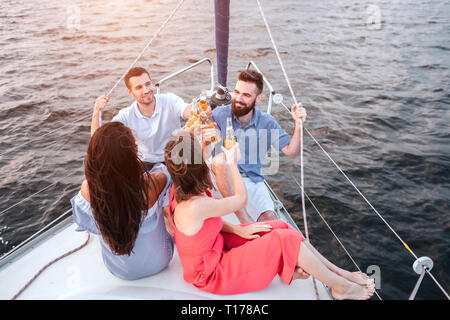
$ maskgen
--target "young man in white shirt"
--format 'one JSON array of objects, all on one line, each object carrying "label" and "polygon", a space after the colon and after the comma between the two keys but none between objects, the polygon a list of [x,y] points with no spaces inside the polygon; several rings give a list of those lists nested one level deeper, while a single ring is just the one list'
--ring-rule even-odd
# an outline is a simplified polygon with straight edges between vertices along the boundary
[{"label": "young man in white shirt", "polygon": [[[139,156],[149,171],[155,163],[164,162],[164,149],[169,140],[173,131],[181,128],[180,118],[186,119],[189,118],[191,111],[191,106],[185,103],[183,99],[171,93],[163,94],[154,94],[154,86],[149,74],[144,68],[134,67],[128,72],[124,79],[128,92],[135,100],[130,106],[121,110],[112,120],[121,122],[131,129],[136,140],[138,147]],[[108,96],[99,96],[96,101],[93,113],[91,127],[91,136],[100,125],[100,112],[104,110],[109,100]],[[211,116],[211,111],[208,107],[208,116]]]}]

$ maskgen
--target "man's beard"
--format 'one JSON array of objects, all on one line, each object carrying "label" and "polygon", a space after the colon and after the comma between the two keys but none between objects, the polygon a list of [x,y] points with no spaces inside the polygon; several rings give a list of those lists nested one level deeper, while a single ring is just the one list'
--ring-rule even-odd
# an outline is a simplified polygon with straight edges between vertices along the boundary
[{"label": "man's beard", "polygon": [[135,100],[140,104],[147,105],[147,104],[151,104],[154,98],[153,95],[153,93],[150,93],[149,96],[145,95],[142,96],[138,99]]},{"label": "man's beard", "polygon": [[253,110],[254,110],[256,102],[256,98],[251,104],[252,105],[247,105],[244,107],[238,108],[237,109],[235,100],[232,100],[232,114],[238,117],[244,116],[251,112]]}]

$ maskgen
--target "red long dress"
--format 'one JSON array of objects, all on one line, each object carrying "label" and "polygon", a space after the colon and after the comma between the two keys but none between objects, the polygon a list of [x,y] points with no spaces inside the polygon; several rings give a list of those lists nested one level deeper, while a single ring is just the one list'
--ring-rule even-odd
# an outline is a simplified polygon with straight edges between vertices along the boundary
[{"label": "red long dress", "polygon": [[[260,233],[260,237],[255,239],[245,239],[231,233],[221,232],[223,222],[221,217],[217,217],[205,219],[201,229],[195,235],[187,236],[178,230],[173,220],[173,213],[177,204],[174,198],[174,191],[173,186],[170,192],[170,213],[175,242],[183,268],[183,277],[186,282],[192,284],[200,290],[222,295],[245,293],[263,289],[268,286],[277,274],[285,283],[290,284],[295,269],[301,242],[305,240],[302,234],[282,220],[267,221],[272,227],[272,231]],[[207,195],[211,196],[207,189]]]}]

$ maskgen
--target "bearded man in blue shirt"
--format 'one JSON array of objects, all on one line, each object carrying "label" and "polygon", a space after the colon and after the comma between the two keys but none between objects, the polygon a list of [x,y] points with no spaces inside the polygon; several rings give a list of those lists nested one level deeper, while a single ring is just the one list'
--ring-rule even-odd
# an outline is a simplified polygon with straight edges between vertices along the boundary
[{"label": "bearded man in blue shirt", "polygon": [[[261,171],[266,159],[266,154],[271,145],[281,151],[289,158],[296,158],[300,152],[300,138],[301,122],[306,120],[306,110],[300,105],[294,105],[291,109],[291,115],[296,124],[292,137],[286,133],[272,116],[259,110],[254,106],[261,100],[263,87],[263,76],[257,71],[246,69],[239,74],[233,93],[232,104],[214,109],[211,120],[217,123],[217,127],[221,130],[223,141],[226,137],[226,130],[227,118],[231,117],[236,139],[239,144],[242,156],[238,167],[247,188],[248,196],[248,206],[236,213],[241,223],[273,220],[277,219],[269,192],[264,182],[264,178]],[[229,174],[221,159],[222,154],[218,154],[212,164],[212,170],[216,177],[222,177],[216,180],[217,186],[223,196],[233,195],[231,180],[224,178]]]}]

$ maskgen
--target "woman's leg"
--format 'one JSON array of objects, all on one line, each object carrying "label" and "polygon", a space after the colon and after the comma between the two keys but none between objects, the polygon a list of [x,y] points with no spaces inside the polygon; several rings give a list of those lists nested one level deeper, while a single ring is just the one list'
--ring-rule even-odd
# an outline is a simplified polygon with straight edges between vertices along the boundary
[{"label": "woman's leg", "polygon": [[326,285],[332,289],[332,295],[337,299],[349,299],[364,300],[369,298],[373,295],[374,289],[372,285],[368,287],[359,285],[359,284],[349,281],[343,277],[332,271],[326,266],[316,254],[312,251],[308,245],[302,245],[306,242],[303,241],[298,257],[297,265]]},{"label": "woman's leg", "polygon": [[327,268],[333,272],[345,278],[350,281],[354,282],[360,285],[369,285],[371,281],[369,277],[365,274],[361,272],[350,272],[338,267],[332,263],[324,257],[313,247],[311,243],[304,241],[301,245],[306,245]]}]

